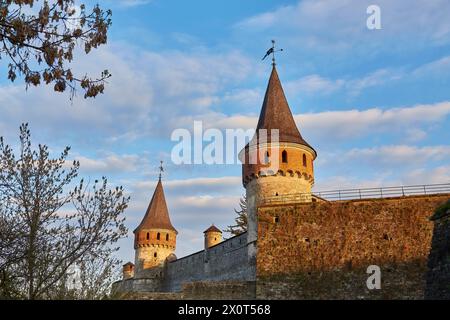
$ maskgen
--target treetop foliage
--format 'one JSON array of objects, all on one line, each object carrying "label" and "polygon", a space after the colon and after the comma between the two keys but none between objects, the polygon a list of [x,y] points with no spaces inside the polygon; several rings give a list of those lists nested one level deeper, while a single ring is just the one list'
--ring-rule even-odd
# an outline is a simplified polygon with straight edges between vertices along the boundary
[{"label": "treetop foliage", "polygon": [[85,98],[94,97],[103,92],[105,81],[111,76],[108,70],[104,70],[98,77],[92,79],[89,75],[78,76],[72,71],[70,64],[74,58],[74,51],[77,45],[81,46],[87,55],[93,49],[107,43],[107,33],[111,23],[111,10],[102,10],[97,4],[88,12],[85,5],[76,6],[74,0],[0,0],[0,59],[9,58],[8,71],[8,80],[15,81],[18,75],[22,75],[27,86],[37,86],[43,83],[49,85],[51,84],[56,92],[63,92],[69,89],[72,99],[78,85],[83,89]]}]

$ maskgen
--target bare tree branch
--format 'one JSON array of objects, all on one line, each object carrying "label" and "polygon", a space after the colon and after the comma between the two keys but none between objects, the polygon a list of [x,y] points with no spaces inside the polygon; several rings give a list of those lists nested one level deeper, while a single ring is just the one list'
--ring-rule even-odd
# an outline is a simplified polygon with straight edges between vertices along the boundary
[{"label": "bare tree branch", "polygon": [[[8,0],[0,2],[0,61],[5,55],[11,62],[8,66],[8,79],[14,82],[18,75],[23,77],[28,88],[29,85],[38,86],[43,82],[54,85],[54,90],[58,92],[70,91],[70,98],[72,99],[79,85],[83,90],[85,98],[94,97],[103,92],[106,80],[112,75],[105,69],[97,78],[92,78],[87,75],[79,77],[75,76],[68,65],[72,62],[74,51],[77,45],[83,47],[86,54],[102,45],[107,43],[107,33],[111,23],[112,10],[103,10],[97,5],[93,7],[91,12],[87,12],[84,4],[80,5],[80,13],[75,10],[74,0]],[[40,9],[35,9],[39,3]]]},{"label": "bare tree branch", "polygon": [[[40,144],[36,150],[32,150],[29,127],[25,124],[20,127],[20,156],[18,160],[11,149],[0,137],[0,271],[0,296],[13,294],[30,299],[57,298],[68,294],[66,283],[69,268],[77,267],[82,268],[95,260],[96,265],[105,265],[105,270],[100,270],[91,276],[101,278],[102,287],[110,278],[104,276],[114,274],[113,267],[117,267],[119,262],[114,256],[116,242],[127,234],[122,215],[127,206],[130,197],[125,197],[123,187],[109,188],[105,177],[89,186],[82,180],[73,188],[73,181],[78,175],[79,163],[75,160],[70,167],[65,164],[70,148],[66,147],[58,158],[51,159],[47,146]],[[92,291],[82,288],[82,292],[89,292],[92,296]]]}]

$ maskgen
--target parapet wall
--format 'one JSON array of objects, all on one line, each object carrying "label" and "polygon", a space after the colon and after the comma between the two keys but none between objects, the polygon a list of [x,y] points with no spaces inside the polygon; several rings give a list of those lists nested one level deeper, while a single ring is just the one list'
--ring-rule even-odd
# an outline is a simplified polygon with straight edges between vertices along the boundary
[{"label": "parapet wall", "polygon": [[[307,204],[266,206],[258,209],[258,241],[256,298],[309,299],[375,299],[379,298],[392,299],[400,298],[413,299],[424,299],[426,264],[430,249],[433,230],[433,224],[429,219],[436,208],[450,198],[450,194],[421,196],[380,199],[311,203]],[[378,265],[381,269],[381,290],[369,290],[366,285],[366,281],[369,276],[366,272],[368,265]]]},{"label": "parapet wall", "polygon": [[183,284],[191,282],[202,281],[215,281],[232,280],[251,281],[255,279],[256,270],[250,266],[247,251],[247,234],[245,233],[224,241],[210,248],[179,259],[171,262],[167,263],[166,267],[163,287],[164,291],[180,291]]}]

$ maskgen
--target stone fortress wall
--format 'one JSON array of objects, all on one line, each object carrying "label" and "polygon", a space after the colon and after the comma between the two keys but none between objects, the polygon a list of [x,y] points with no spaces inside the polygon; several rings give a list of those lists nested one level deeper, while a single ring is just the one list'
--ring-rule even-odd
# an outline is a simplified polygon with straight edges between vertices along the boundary
[{"label": "stone fortress wall", "polygon": [[212,281],[235,280],[249,281],[254,280],[255,276],[256,270],[250,266],[247,251],[247,233],[233,237],[209,248],[171,262],[167,263],[165,269],[165,280],[162,287],[166,291],[179,291],[184,283],[200,281]]},{"label": "stone fortress wall", "polygon": [[116,282],[112,291],[129,292],[180,292],[184,288],[182,287],[195,282],[208,281],[225,281],[238,282],[255,281],[256,269],[249,261],[247,245],[247,232],[240,235],[235,236],[209,248],[178,259],[174,261],[169,261],[160,267],[142,270],[132,278]]},{"label": "stone fortress wall", "polygon": [[[271,299],[424,299],[428,257],[432,243],[433,223],[430,219],[436,209],[450,198],[449,194],[378,199],[307,203],[294,205],[276,205],[260,207],[258,211],[258,239],[256,297]],[[371,265],[378,265],[381,270],[381,290],[368,290],[366,283],[368,276],[367,267]]]},{"label": "stone fortress wall", "polygon": [[[261,206],[258,210],[258,236],[256,257],[250,257],[248,247],[247,233],[226,240],[212,247],[168,263],[164,267],[145,270],[140,276],[119,282],[122,292],[134,292],[127,298],[138,299],[244,299],[422,299],[426,297],[436,297],[450,290],[442,287],[448,279],[448,260],[436,260],[436,254],[449,256],[448,215],[442,217],[437,221],[430,220],[436,209],[450,199],[450,194],[390,198]],[[378,265],[381,269],[381,290],[369,290],[365,282],[369,276],[366,271],[369,265]],[[447,261],[432,263],[433,272],[428,274],[428,285],[426,281],[430,256],[433,261]],[[166,293],[158,294],[150,291],[174,292],[173,298]],[[433,229],[435,243],[432,248]],[[439,277],[439,283],[432,280]]]}]

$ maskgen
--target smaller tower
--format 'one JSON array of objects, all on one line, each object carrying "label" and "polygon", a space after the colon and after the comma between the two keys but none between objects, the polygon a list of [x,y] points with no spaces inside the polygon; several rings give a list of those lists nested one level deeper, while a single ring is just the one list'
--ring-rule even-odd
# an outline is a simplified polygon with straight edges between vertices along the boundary
[{"label": "smaller tower", "polygon": [[123,280],[129,279],[134,277],[134,264],[131,262],[129,262],[123,265]]},{"label": "smaller tower", "polygon": [[[153,195],[144,217],[139,225],[134,231],[135,239],[134,243],[135,253],[135,265],[137,274],[142,270],[154,267],[160,266],[174,253],[176,246],[176,237],[178,232],[171,223],[167,206],[160,174],[158,182]],[[159,170],[163,171],[162,165]]]},{"label": "smaller tower", "polygon": [[221,242],[222,240],[222,231],[212,224],[208,229],[204,231],[204,237],[205,241],[204,242],[205,250]]}]

